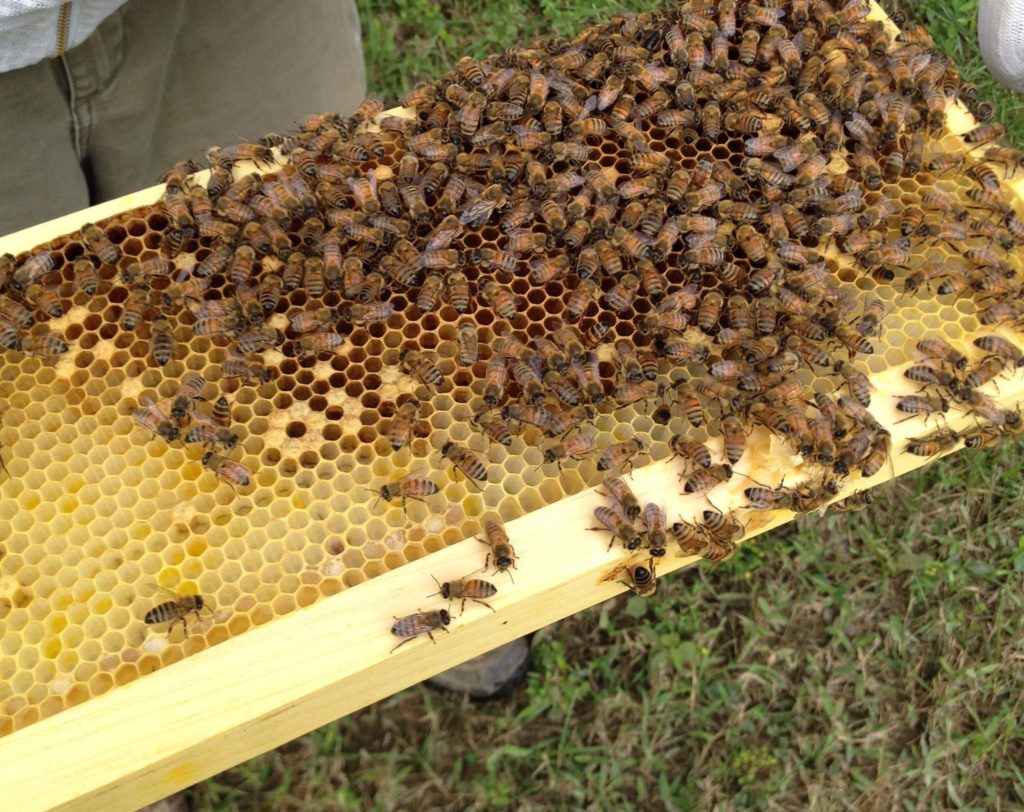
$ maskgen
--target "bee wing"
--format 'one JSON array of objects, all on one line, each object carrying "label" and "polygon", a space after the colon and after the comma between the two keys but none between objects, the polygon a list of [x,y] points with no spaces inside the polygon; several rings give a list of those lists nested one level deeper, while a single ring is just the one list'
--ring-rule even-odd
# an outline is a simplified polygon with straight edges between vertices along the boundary
[{"label": "bee wing", "polygon": [[490,216],[495,207],[494,203],[479,198],[469,205],[462,214],[459,219],[461,224],[469,226],[473,228],[480,228]]},{"label": "bee wing", "polygon": [[438,229],[432,234],[431,239],[426,243],[426,250],[428,251],[447,247],[458,235],[462,229],[452,228],[446,228],[444,229]]},{"label": "bee wing", "polygon": [[150,411],[157,414],[161,414],[159,408],[152,398],[147,395],[141,397],[140,400],[141,409]]},{"label": "bee wing", "polygon": [[240,462],[225,458],[221,464],[225,470],[230,470],[238,474],[244,475],[246,477],[251,477],[252,471],[247,466]]},{"label": "bee wing", "polygon": [[162,594],[173,600],[178,601],[184,596],[174,591],[159,584],[153,584],[148,596],[149,597],[154,598],[158,595]]}]

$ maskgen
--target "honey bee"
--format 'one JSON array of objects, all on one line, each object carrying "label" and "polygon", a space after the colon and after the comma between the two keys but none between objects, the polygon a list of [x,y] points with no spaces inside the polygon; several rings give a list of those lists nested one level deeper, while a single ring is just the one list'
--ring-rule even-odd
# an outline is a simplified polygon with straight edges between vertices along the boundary
[{"label": "honey bee", "polygon": [[706,293],[702,299],[697,314],[697,326],[707,334],[712,334],[720,318],[724,303],[724,297],[718,290],[711,290]]},{"label": "honey bee", "polygon": [[207,451],[203,454],[202,461],[203,466],[210,470],[214,475],[234,488],[248,486],[251,480],[251,470],[241,463],[232,460],[213,451]]},{"label": "honey bee", "polygon": [[421,405],[414,397],[398,406],[387,433],[389,442],[393,450],[397,451],[410,442],[413,436],[415,421],[419,418]]},{"label": "honey bee", "polygon": [[326,307],[317,307],[291,314],[287,317],[292,330],[298,333],[305,333],[324,330],[332,326],[336,318],[336,314],[333,309]]},{"label": "honey bee", "polygon": [[984,154],[984,160],[1004,167],[1004,177],[1007,177],[1018,168],[1024,167],[1024,153],[1018,150],[1012,148],[998,147],[989,147]]},{"label": "honey bee", "polygon": [[106,232],[92,223],[87,223],[82,226],[82,236],[87,248],[104,264],[115,265],[120,257],[120,252],[107,236]]},{"label": "honey bee", "polygon": [[439,274],[429,274],[424,280],[416,297],[415,302],[417,308],[423,313],[427,313],[436,309],[440,301],[444,285],[444,278]]},{"label": "honey bee", "polygon": [[904,370],[904,376],[915,382],[926,385],[933,385],[952,390],[957,389],[959,383],[957,377],[953,374],[929,364],[921,364],[911,366]]},{"label": "honey bee", "polygon": [[250,161],[259,166],[264,166],[269,169],[275,167],[275,162],[271,148],[255,143],[240,143],[227,148],[213,147],[208,149],[206,154],[210,164],[230,170],[238,161]]},{"label": "honey bee", "polygon": [[628,310],[632,303],[635,296],[639,290],[640,284],[639,278],[633,274],[628,273],[620,277],[617,283],[604,295],[603,300],[610,309],[621,314]]},{"label": "honey bee", "polygon": [[616,540],[620,540],[628,550],[636,550],[640,548],[643,542],[642,534],[637,530],[626,516],[613,507],[601,506],[594,509],[594,516],[603,527],[587,528],[593,531],[606,531],[611,533],[612,539],[609,545],[609,550]]},{"label": "honey bee", "polygon": [[[300,336],[293,346],[296,355],[301,356],[317,355],[332,352],[344,344],[345,337],[335,332],[326,331],[305,334]],[[248,351],[241,347],[241,342],[240,347],[244,352]],[[256,350],[247,350],[251,352]]]},{"label": "honey bee", "polygon": [[536,284],[541,285],[559,278],[569,271],[571,259],[565,254],[549,257],[540,257],[530,260],[530,277]]},{"label": "honey bee", "polygon": [[56,318],[63,315],[63,304],[56,286],[48,286],[32,285],[24,293],[25,300],[51,318]]},{"label": "honey bee", "polygon": [[604,449],[598,459],[597,466],[598,471],[619,470],[632,470],[634,457],[645,450],[643,443],[636,438],[614,444]]},{"label": "honey bee", "polygon": [[949,403],[945,398],[937,397],[918,396],[904,396],[899,398],[896,404],[897,410],[910,415],[923,415],[927,417],[933,414],[940,414],[948,412]]},{"label": "honey bee", "polygon": [[595,404],[602,402],[605,398],[603,385],[600,377],[598,360],[594,353],[577,354],[574,348],[566,347],[573,353],[570,359],[570,365],[574,376],[589,402]]},{"label": "honey bee", "polygon": [[923,438],[914,438],[908,441],[905,447],[905,451],[916,456],[933,457],[952,449],[960,439],[960,435],[951,429],[943,428]]},{"label": "honey bee", "polygon": [[495,567],[495,573],[508,573],[511,579],[510,569],[516,569],[517,558],[515,552],[501,523],[497,519],[488,518],[484,524],[485,539],[476,539],[482,543],[488,545],[490,549],[486,559],[484,569],[488,568],[493,560]]},{"label": "honey bee", "polygon": [[729,480],[733,472],[731,466],[727,464],[716,464],[709,467],[695,469],[687,479],[684,485],[684,493],[705,493],[720,484]]},{"label": "honey bee", "polygon": [[511,291],[492,279],[488,279],[481,284],[480,293],[487,304],[500,316],[511,321],[518,311],[518,298]]},{"label": "honey bee", "polygon": [[165,366],[170,360],[174,353],[175,347],[175,341],[173,331],[166,317],[158,315],[153,321],[151,331],[150,345],[152,358],[159,366]]},{"label": "honey bee", "polygon": [[443,376],[431,358],[411,348],[403,351],[400,357],[400,362],[403,368],[418,379],[425,385],[429,387],[440,388],[443,384]]},{"label": "honey bee", "polygon": [[507,205],[508,199],[502,187],[496,184],[492,184],[484,189],[479,195],[463,212],[459,218],[460,223],[475,229],[481,228],[491,217],[495,211],[500,211]]},{"label": "honey bee", "polygon": [[595,449],[595,441],[594,437],[583,433],[579,433],[563,440],[559,443],[544,450],[543,464],[557,463],[560,471],[562,460],[569,459],[580,460]]},{"label": "honey bee", "polygon": [[603,484],[608,490],[609,494],[623,514],[631,521],[639,517],[641,512],[641,507],[638,500],[624,480],[617,476],[605,477]]},{"label": "honey bee", "polygon": [[32,285],[37,284],[57,266],[53,255],[49,251],[44,251],[29,257],[12,271],[9,284],[15,290],[20,292],[25,290]]},{"label": "honey bee", "polygon": [[1003,337],[995,335],[983,335],[972,340],[975,346],[990,353],[1001,362],[1009,363],[1018,368],[1024,367],[1024,352],[1016,345]]},{"label": "honey bee", "polygon": [[247,383],[253,382],[260,383],[265,383],[271,380],[273,373],[258,360],[249,358],[236,352],[231,352],[222,364],[222,369],[226,378],[241,378]]},{"label": "honey bee", "polygon": [[464,612],[466,601],[470,600],[494,611],[496,610],[483,599],[493,597],[497,592],[497,588],[489,582],[479,579],[473,579],[465,578],[443,583],[434,578],[439,588],[439,592],[433,594],[439,594],[445,599],[449,601],[449,609],[452,601],[461,600],[460,612]]},{"label": "honey bee", "polygon": [[[223,244],[214,247],[210,252],[193,270],[193,275],[202,278],[207,278],[223,272],[231,261],[235,253],[229,245]],[[154,258],[153,262],[148,265],[141,263],[137,264],[141,273],[148,276],[169,273],[173,266],[164,260]]]},{"label": "honey bee", "polygon": [[981,323],[987,325],[999,324],[1005,322],[1020,319],[1024,312],[1017,302],[1002,301],[994,304],[984,309],[981,314],[980,319]]},{"label": "honey bee", "polygon": [[703,521],[703,528],[706,532],[707,540],[722,549],[713,550],[713,556],[703,555],[710,560],[723,560],[731,555],[735,547],[735,541],[742,537],[745,530],[744,525],[737,521],[732,513],[724,514],[715,510],[705,510],[702,515]]},{"label": "honey bee", "polygon": [[194,614],[197,621],[201,618],[200,611],[205,609],[213,614],[203,597],[197,594],[193,595],[179,595],[169,590],[162,589],[175,599],[161,603],[146,612],[144,619],[145,625],[155,625],[170,622],[167,632],[169,636],[173,631],[175,624],[180,621],[183,626],[185,637],[188,637],[187,620],[188,614]]},{"label": "honey bee", "polygon": [[167,417],[156,403],[150,397],[144,396],[140,399],[141,406],[133,411],[133,418],[139,426],[168,442],[172,442],[178,438],[180,434],[178,427]]},{"label": "honey bee", "polygon": [[477,480],[487,482],[487,468],[483,461],[472,451],[464,446],[449,440],[442,446],[441,454],[451,462],[456,470],[461,471],[468,481],[475,483]]},{"label": "honey bee", "polygon": [[1005,126],[996,122],[989,122],[978,125],[962,135],[963,140],[969,144],[976,145],[1000,138],[1005,134]]},{"label": "honey bee", "polygon": [[240,440],[238,435],[225,428],[218,428],[206,425],[197,425],[190,428],[186,433],[184,439],[185,443],[200,444],[212,448],[219,448],[230,450],[237,446]]},{"label": "honey bee", "polygon": [[417,613],[405,616],[400,618],[395,615],[395,622],[391,627],[391,634],[404,639],[391,649],[391,653],[417,637],[425,635],[435,644],[433,633],[442,630],[448,632],[447,626],[451,623],[451,616],[447,610],[442,609],[428,612],[417,611]]},{"label": "honey bee", "polygon": [[964,446],[967,448],[977,449],[990,447],[1000,441],[1003,437],[1003,432],[998,427],[992,426],[982,426],[964,437]]},{"label": "honey bee", "polygon": [[640,597],[650,597],[656,593],[657,587],[655,568],[655,557],[652,556],[645,564],[624,564],[617,567],[603,580],[608,581],[615,579],[625,573],[625,578],[618,578],[618,582],[626,586]]},{"label": "honey bee", "polygon": [[915,347],[926,357],[942,360],[950,364],[955,370],[963,370],[967,364],[967,358],[957,350],[941,339],[932,337],[920,340]]},{"label": "honey bee", "polygon": [[203,400],[203,390],[206,386],[206,379],[197,372],[189,372],[181,380],[181,384],[178,388],[178,393],[171,402],[171,417],[178,425],[182,424],[187,416],[195,407],[197,400]]},{"label": "honey bee", "polygon": [[485,375],[483,394],[484,403],[489,407],[495,407],[504,397],[507,380],[507,365],[502,355],[492,355],[488,363]]},{"label": "honey bee", "polygon": [[11,325],[5,322],[0,322],[0,347],[12,350],[21,350],[22,345],[22,341],[18,334],[17,330]]},{"label": "honey bee", "polygon": [[[212,412],[212,417],[213,421],[223,426],[228,425],[231,421],[231,415],[230,404],[226,397],[222,395],[216,399]],[[194,410],[192,413],[195,414]]]},{"label": "honey bee", "polygon": [[149,309],[149,288],[140,286],[132,289],[124,305],[120,323],[123,330],[132,331],[141,323]]},{"label": "honey bee", "polygon": [[284,341],[284,336],[279,330],[266,326],[252,328],[238,334],[236,341],[239,351],[244,354],[255,353],[280,344]]},{"label": "honey bee", "polygon": [[965,389],[962,394],[963,399],[969,404],[971,413],[995,426],[1017,429],[1021,422],[1021,414],[1020,409],[1003,409],[990,397],[973,389]]},{"label": "honey bee", "polygon": [[441,491],[439,486],[426,477],[414,475],[410,475],[394,482],[389,483],[372,492],[378,494],[378,498],[374,505],[382,499],[386,501],[401,500],[403,511],[407,511],[407,500],[411,499],[425,503],[427,496],[435,495]]},{"label": "honey bee", "polygon": [[370,215],[380,211],[381,207],[376,176],[372,171],[361,177],[352,177],[348,179],[348,186],[360,210],[365,214]]},{"label": "honey bee", "polygon": [[524,361],[516,359],[510,363],[509,368],[513,378],[521,388],[525,399],[531,404],[538,405],[544,401],[545,395],[540,376],[535,368],[530,364]]}]

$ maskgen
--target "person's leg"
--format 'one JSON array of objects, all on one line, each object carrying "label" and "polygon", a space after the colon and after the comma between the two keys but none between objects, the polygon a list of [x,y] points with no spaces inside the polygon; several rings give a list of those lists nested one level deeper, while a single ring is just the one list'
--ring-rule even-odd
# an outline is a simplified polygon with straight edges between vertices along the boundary
[{"label": "person's leg", "polygon": [[203,159],[207,147],[228,145],[292,127],[306,113],[328,111],[349,112],[365,97],[365,78],[358,17],[352,0],[305,0],[299,3],[283,3],[278,0],[179,0],[170,3],[147,0],[132,0],[117,13],[123,27],[124,59],[109,84],[89,99],[90,132],[85,152],[97,199],[105,199],[150,185],[175,162],[188,158]]},{"label": "person's leg", "polygon": [[0,141],[4,154],[0,167],[0,234],[7,234],[90,205],[88,188],[75,151],[72,119],[65,93],[66,86],[60,61],[47,60],[21,69],[0,73]]}]

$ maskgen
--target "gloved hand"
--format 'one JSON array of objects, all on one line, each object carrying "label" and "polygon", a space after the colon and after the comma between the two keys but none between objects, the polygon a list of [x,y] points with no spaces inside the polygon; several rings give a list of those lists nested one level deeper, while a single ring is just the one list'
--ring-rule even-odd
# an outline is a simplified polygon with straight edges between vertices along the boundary
[{"label": "gloved hand", "polygon": [[993,76],[1003,84],[1018,92],[1024,93],[1024,0],[980,0],[978,24],[980,48],[984,59]]}]

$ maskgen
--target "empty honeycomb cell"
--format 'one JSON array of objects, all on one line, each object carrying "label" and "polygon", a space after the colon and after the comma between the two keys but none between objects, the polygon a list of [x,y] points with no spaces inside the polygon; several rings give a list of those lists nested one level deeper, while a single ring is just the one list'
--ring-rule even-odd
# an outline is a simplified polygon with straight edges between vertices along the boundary
[{"label": "empty honeycomb cell", "polygon": [[39,650],[34,647],[23,647],[18,655],[18,666],[20,670],[27,672],[31,672],[34,668],[39,660]]},{"label": "empty honeycomb cell", "polygon": [[39,706],[29,706],[21,709],[14,714],[14,725],[19,728],[25,727],[38,721],[41,717]]},{"label": "empty honeycomb cell", "polygon": [[124,636],[115,632],[107,632],[103,638],[103,647],[106,652],[114,654],[119,653],[124,647],[126,642]]},{"label": "empty honeycomb cell", "polygon": [[[110,689],[114,683],[113,677],[106,673],[98,672],[100,673],[91,673],[87,680],[89,690],[91,695],[98,695],[103,693]],[[96,666],[89,666],[90,672]]]},{"label": "empty honeycomb cell", "polygon": [[[265,603],[261,603],[254,607],[249,613],[249,617],[251,618],[253,625],[262,625],[272,620],[275,614],[274,607]],[[280,596],[280,600],[284,600],[290,604],[291,608],[295,608],[290,596]]]},{"label": "empty honeycomb cell", "polygon": [[[22,630],[27,622],[27,613],[20,613],[17,611],[12,611],[7,617],[5,622],[10,635],[16,634]],[[0,653],[7,657],[12,657],[16,655],[22,644],[20,640],[16,639],[12,636],[5,636],[5,638],[0,640]]]}]

